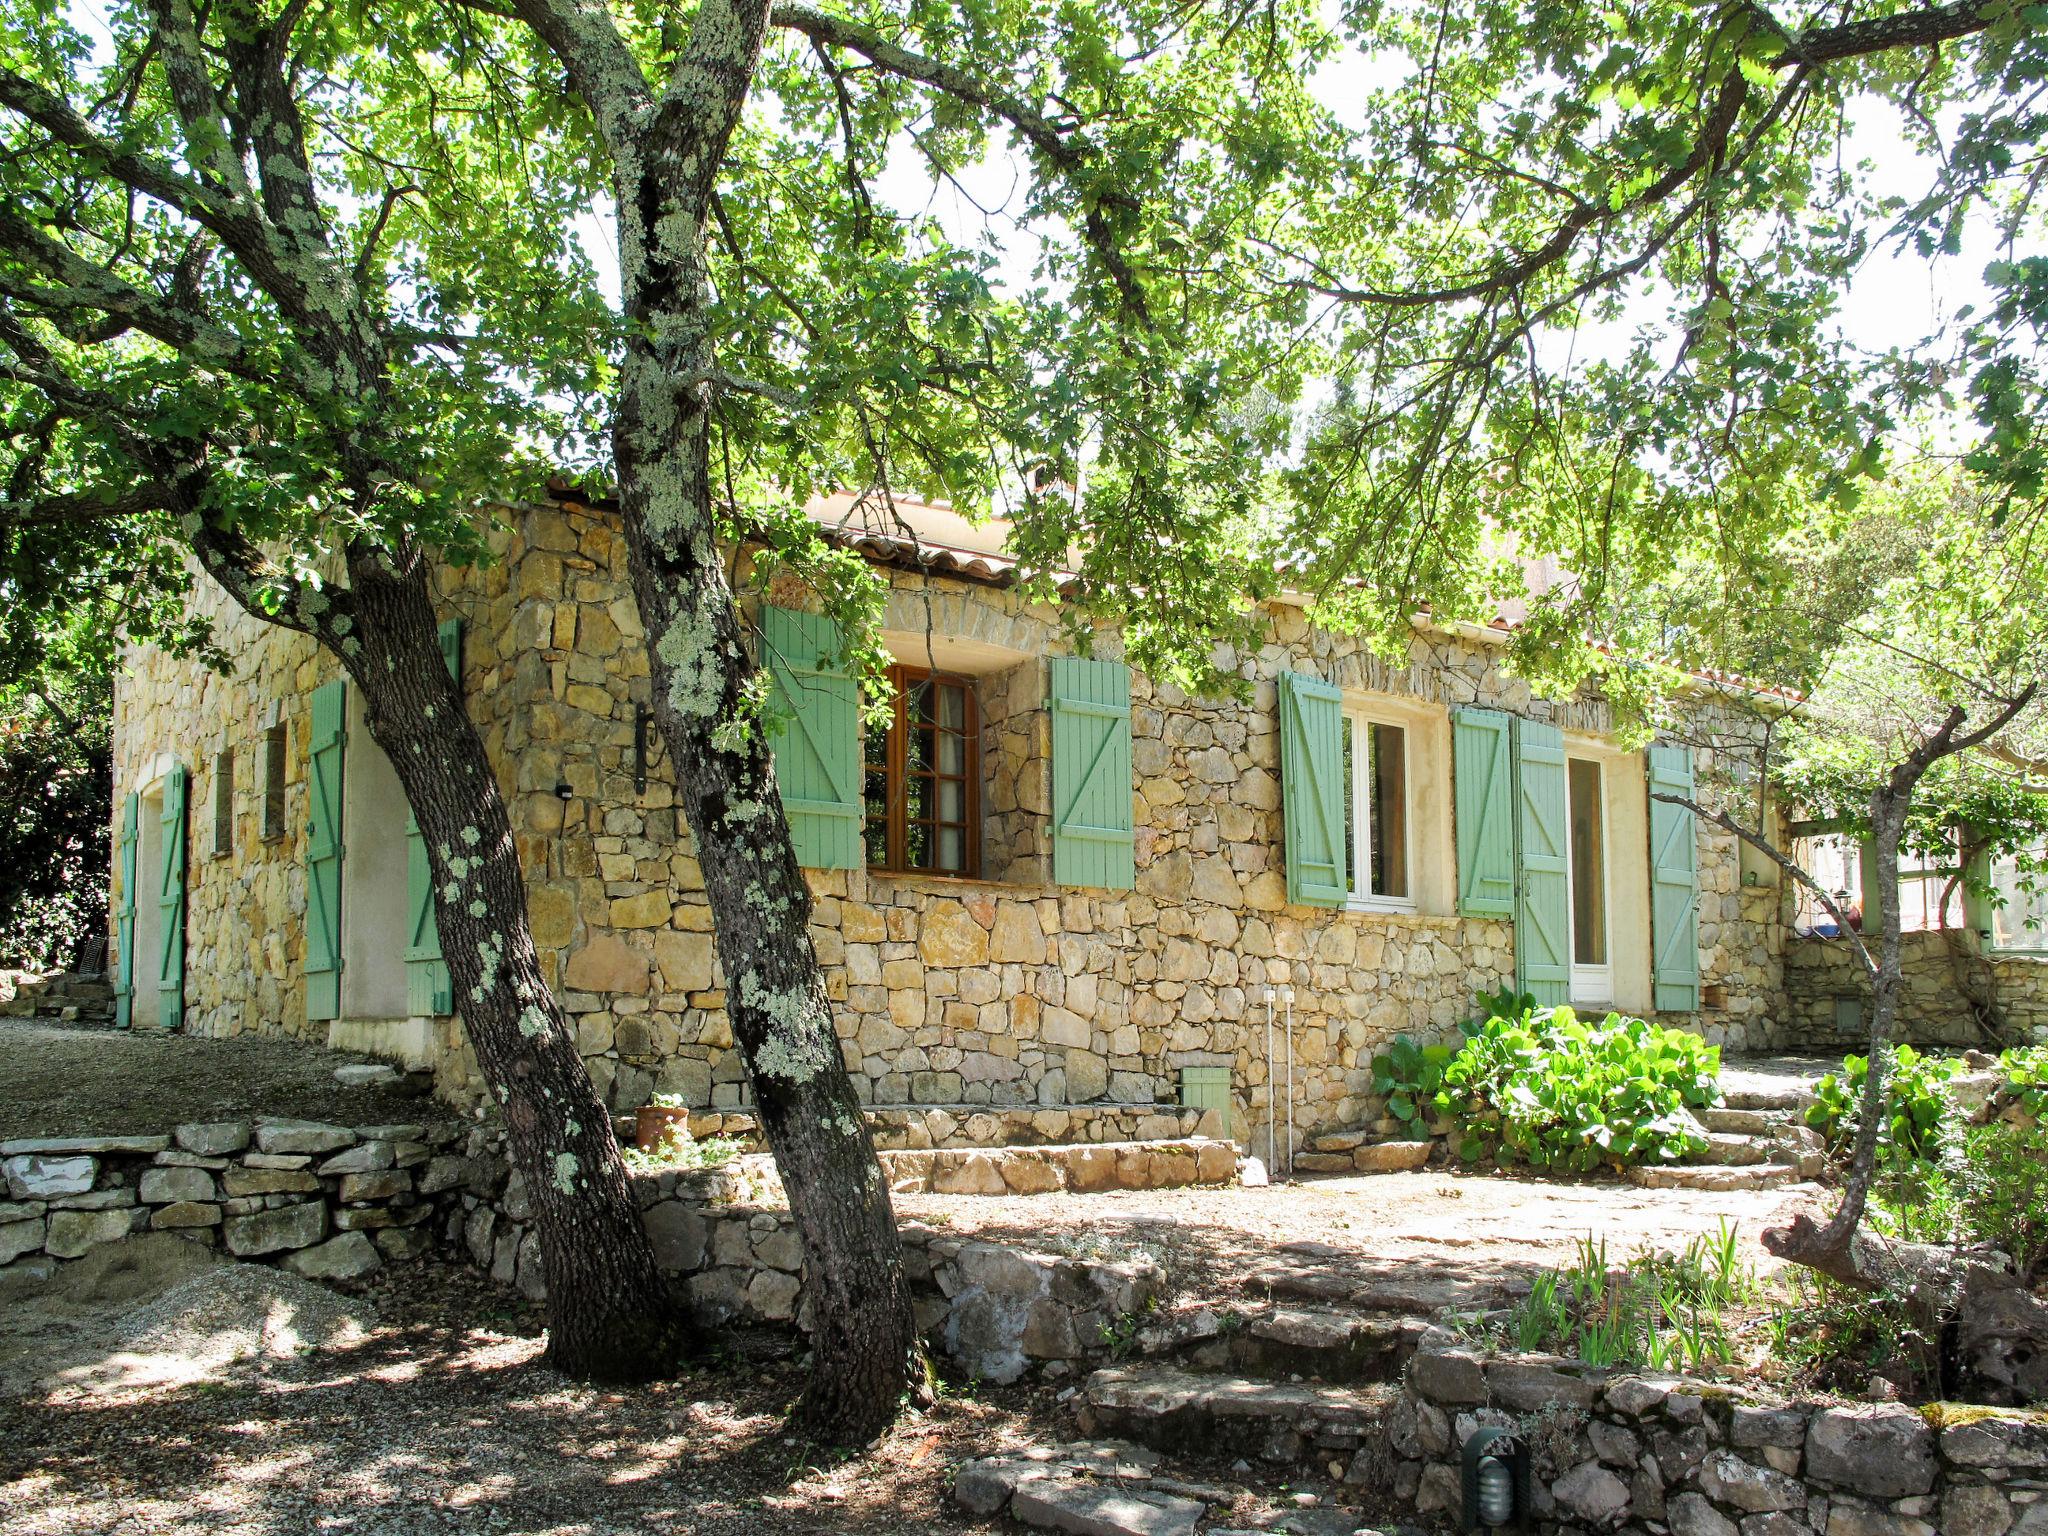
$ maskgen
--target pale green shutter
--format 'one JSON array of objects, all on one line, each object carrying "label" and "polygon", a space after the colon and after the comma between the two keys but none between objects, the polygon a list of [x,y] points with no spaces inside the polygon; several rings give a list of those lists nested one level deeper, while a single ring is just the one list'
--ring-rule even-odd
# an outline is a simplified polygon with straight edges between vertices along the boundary
[{"label": "pale green shutter", "polygon": [[1561,731],[1553,725],[1527,720],[1515,721],[1516,750],[1518,889],[1515,946],[1519,986],[1544,1006],[1569,1002],[1570,969],[1568,868],[1569,860],[1566,760]]},{"label": "pale green shutter", "polygon": [[1054,879],[1057,883],[1120,890],[1134,887],[1134,869],[1129,670],[1122,663],[1054,657],[1050,662],[1053,808],[1052,846]]},{"label": "pale green shutter", "polygon": [[1512,916],[1515,909],[1515,875],[1513,773],[1509,715],[1495,711],[1465,708],[1454,712],[1454,798],[1459,913],[1468,916]]},{"label": "pale green shutter", "polygon": [[855,868],[862,862],[863,767],[860,759],[857,684],[844,662],[842,635],[837,625],[825,616],[765,606],[760,614],[765,662],[783,706],[771,726],[770,740],[782,802],[799,864],[822,869]]},{"label": "pale green shutter", "polygon": [[139,825],[139,796],[131,792],[124,797],[117,841],[117,859],[121,883],[120,899],[115,914],[115,990],[117,1027],[130,1027],[132,1023],[133,953],[137,905],[136,898],[137,856]]},{"label": "pale green shutter", "polygon": [[164,777],[161,819],[161,870],[157,896],[160,920],[154,980],[158,991],[157,1026],[165,1030],[181,1029],[184,1016],[184,979],[186,902],[188,775],[184,766],[173,764]]},{"label": "pale green shutter", "polygon": [[[407,868],[408,938],[405,953],[409,1013],[416,1015],[446,1015],[453,1011],[452,988],[439,943],[434,904],[432,875],[426,842],[409,807],[407,826]],[[460,690],[462,620],[453,617],[438,626],[441,647],[448,670]]]},{"label": "pale green shutter", "polygon": [[1657,746],[1648,752],[1650,849],[1652,901],[1654,1005],[1659,1011],[1695,1011],[1700,1007],[1699,904],[1696,817],[1691,810],[1655,798],[1660,794],[1673,794],[1691,799],[1695,789],[1690,751],[1682,746]]},{"label": "pale green shutter", "polygon": [[1341,694],[1334,686],[1301,674],[1283,671],[1279,680],[1279,711],[1287,888],[1291,902],[1317,906],[1342,906],[1349,893],[1345,837],[1345,797]]},{"label": "pale green shutter", "polygon": [[342,959],[341,905],[343,846],[343,784],[346,731],[346,683],[337,679],[314,690],[310,703],[309,788],[305,938],[306,1017],[314,1021],[339,1018]]}]

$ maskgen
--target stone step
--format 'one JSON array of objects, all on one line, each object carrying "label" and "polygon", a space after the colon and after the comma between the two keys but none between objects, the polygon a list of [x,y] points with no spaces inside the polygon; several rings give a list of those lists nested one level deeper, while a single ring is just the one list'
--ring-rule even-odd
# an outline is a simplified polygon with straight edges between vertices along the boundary
[{"label": "stone step", "polygon": [[1782,1129],[1789,1129],[1797,1123],[1797,1118],[1791,1111],[1774,1111],[1720,1107],[1704,1109],[1695,1112],[1696,1117],[1708,1131],[1740,1135],[1770,1135]]},{"label": "stone step", "polygon": [[1721,1192],[1773,1189],[1796,1183],[1807,1177],[1796,1164],[1767,1162],[1746,1166],[1723,1166],[1692,1164],[1628,1168],[1625,1172],[1628,1182],[1646,1189],[1674,1189]]},{"label": "stone step", "polygon": [[1238,1182],[1235,1144],[1198,1137],[1169,1141],[1115,1142],[925,1150],[883,1150],[877,1154],[893,1192],[1000,1196],[1129,1189],[1227,1186]]},{"label": "stone step", "polygon": [[1182,1307],[1147,1325],[1136,1337],[1137,1351],[1150,1358],[1171,1357],[1200,1369],[1274,1378],[1292,1376],[1339,1383],[1373,1383],[1397,1380],[1429,1324],[1424,1317],[1400,1313],[1354,1311],[1312,1306],[1269,1305],[1239,1310],[1202,1305]]},{"label": "stone step", "polygon": [[1233,1454],[1283,1464],[1350,1456],[1377,1440],[1384,1415],[1399,1395],[1395,1386],[1344,1386],[1274,1381],[1234,1375],[1196,1373],[1168,1365],[1114,1366],[1091,1374],[1085,1386],[1079,1415],[1085,1434],[1118,1436],[1163,1450]]},{"label": "stone step", "polygon": [[1810,1086],[1802,1081],[1790,1080],[1781,1084],[1754,1082],[1724,1089],[1724,1107],[1737,1110],[1801,1113],[1816,1100]]},{"label": "stone step", "polygon": [[1361,1311],[1426,1317],[1447,1306],[1464,1311],[1487,1310],[1504,1305],[1528,1287],[1497,1279],[1479,1280],[1434,1263],[1379,1262],[1370,1265],[1355,1251],[1307,1241],[1280,1245],[1267,1261],[1245,1272],[1240,1288],[1263,1301],[1312,1303]]},{"label": "stone step", "polygon": [[1740,1134],[1709,1131],[1705,1149],[1692,1154],[1688,1160],[1692,1165],[1734,1167],[1761,1165],[1772,1161],[1773,1146],[1763,1138]]}]

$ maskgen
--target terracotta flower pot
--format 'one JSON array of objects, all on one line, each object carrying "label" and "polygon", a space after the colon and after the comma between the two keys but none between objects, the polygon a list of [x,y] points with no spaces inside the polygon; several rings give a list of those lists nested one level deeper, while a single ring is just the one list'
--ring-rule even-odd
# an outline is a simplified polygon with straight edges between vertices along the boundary
[{"label": "terracotta flower pot", "polygon": [[638,1149],[651,1152],[666,1143],[678,1125],[687,1137],[689,1109],[650,1105],[639,1107],[635,1113],[635,1138]]}]

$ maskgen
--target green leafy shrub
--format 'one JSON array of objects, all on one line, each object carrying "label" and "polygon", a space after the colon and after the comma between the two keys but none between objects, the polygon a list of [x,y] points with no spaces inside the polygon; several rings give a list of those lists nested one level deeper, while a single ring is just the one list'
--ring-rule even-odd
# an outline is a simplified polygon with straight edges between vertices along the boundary
[{"label": "green leafy shrub", "polygon": [[1444,1071],[1455,1055],[1451,1047],[1441,1044],[1421,1045],[1406,1035],[1397,1036],[1386,1051],[1373,1057],[1374,1090],[1387,1099],[1389,1112],[1400,1121],[1412,1140],[1428,1139],[1428,1122],[1433,1114],[1436,1097],[1443,1086]]},{"label": "green leafy shrub", "polygon": [[[1944,1086],[1961,1067],[1957,1059],[1925,1055],[1904,1044],[1892,1047],[1885,1089],[1885,1122],[1880,1131],[1880,1152],[1891,1158],[1931,1159],[1940,1156],[1943,1123],[1951,1119],[1955,1108]],[[1854,1141],[1868,1078],[1868,1057],[1848,1054],[1840,1074],[1828,1073],[1815,1085],[1816,1100],[1805,1113],[1806,1124],[1822,1133],[1832,1148],[1839,1149]]]},{"label": "green leafy shrub", "polygon": [[1596,1024],[1581,1020],[1569,1007],[1531,1008],[1512,1015],[1499,1014],[1465,1026],[1469,1038],[1443,1069],[1443,1085],[1433,1098],[1432,1108],[1457,1120],[1457,1151],[1470,1162],[1495,1151],[1533,1166],[1584,1172],[1599,1166],[1670,1162],[1703,1149],[1705,1143],[1689,1110],[1719,1103],[1719,1051],[1695,1035],[1612,1013]]},{"label": "green leafy shrub", "polygon": [[2048,1118],[2048,1045],[2008,1049],[2000,1056],[2000,1068],[2007,1084],[2026,1113],[2036,1119]]}]

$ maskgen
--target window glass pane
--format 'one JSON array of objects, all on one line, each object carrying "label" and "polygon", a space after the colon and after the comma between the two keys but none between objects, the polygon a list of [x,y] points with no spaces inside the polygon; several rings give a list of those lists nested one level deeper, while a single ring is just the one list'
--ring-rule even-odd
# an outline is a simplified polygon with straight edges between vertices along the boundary
[{"label": "window glass pane", "polygon": [[886,771],[871,767],[866,775],[863,833],[867,862],[871,865],[886,865],[888,861],[888,788]]},{"label": "window glass pane", "polygon": [[953,827],[938,829],[936,837],[936,852],[935,869],[956,873],[965,871],[965,844],[963,828]]},{"label": "window glass pane", "polygon": [[906,715],[909,720],[929,723],[932,719],[934,684],[927,679],[909,683],[906,695]]},{"label": "window glass pane", "polygon": [[1355,720],[1348,715],[1341,718],[1343,814],[1347,878],[1353,895],[1365,894],[1367,887],[1359,856],[1364,830],[1360,824],[1362,808],[1356,791],[1357,773],[1354,738]]},{"label": "window glass pane", "polygon": [[964,780],[935,780],[936,800],[936,819],[942,822],[964,825],[966,792]]},{"label": "window glass pane", "polygon": [[[1990,878],[1994,890],[2004,901],[1995,908],[1992,919],[1993,945],[2000,948],[2041,949],[2048,946],[2048,876],[2023,872],[2018,860],[2009,858],[1996,861],[1991,867]],[[2029,863],[2039,863],[2041,856],[2038,852],[2029,857]]]},{"label": "window glass pane", "polygon": [[1568,764],[1570,837],[1569,867],[1573,926],[1573,962],[1582,965],[1607,964],[1602,796],[1601,769],[1596,762],[1573,759]]},{"label": "window glass pane", "polygon": [[1371,755],[1371,891],[1376,895],[1405,899],[1409,893],[1407,861],[1405,731],[1397,726],[1376,723],[1370,727]]},{"label": "window glass pane", "polygon": [[931,787],[933,782],[928,778],[913,775],[906,778],[901,792],[906,815],[911,821],[932,820]]},{"label": "window glass pane", "polygon": [[964,730],[966,722],[966,690],[958,685],[942,685],[937,688],[938,700],[938,720],[940,724],[956,731]]},{"label": "window glass pane", "polygon": [[907,768],[912,772],[929,771],[933,763],[932,732],[929,727],[913,727],[908,732],[906,747]]},{"label": "window glass pane", "polygon": [[937,767],[941,773],[960,775],[965,773],[966,759],[966,739],[962,736],[942,731],[936,737]]},{"label": "window glass pane", "polygon": [[913,822],[907,826],[905,839],[906,849],[905,866],[912,869],[926,869],[931,867],[931,830],[928,824]]}]

